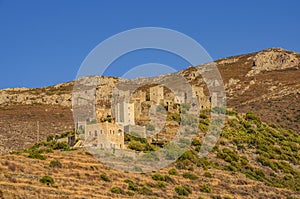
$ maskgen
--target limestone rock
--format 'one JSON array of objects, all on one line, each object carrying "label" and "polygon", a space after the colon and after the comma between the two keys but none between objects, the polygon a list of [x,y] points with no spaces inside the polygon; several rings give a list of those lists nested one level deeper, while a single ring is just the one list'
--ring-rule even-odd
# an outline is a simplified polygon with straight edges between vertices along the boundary
[{"label": "limestone rock", "polygon": [[253,66],[252,70],[245,76],[253,76],[263,71],[282,70],[299,66],[299,60],[297,57],[297,53],[295,53],[285,50],[281,48],[271,48],[263,51],[261,51],[254,56],[253,61]]}]

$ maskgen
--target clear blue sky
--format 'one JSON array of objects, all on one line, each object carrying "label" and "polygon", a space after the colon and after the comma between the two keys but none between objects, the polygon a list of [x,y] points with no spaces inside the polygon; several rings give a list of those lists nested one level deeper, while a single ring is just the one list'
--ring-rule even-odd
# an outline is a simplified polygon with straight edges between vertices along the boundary
[{"label": "clear blue sky", "polygon": [[[300,52],[300,1],[296,0],[283,1],[269,0],[253,0],[243,1],[239,0],[181,1],[153,0],[149,1],[133,0],[127,1],[67,0],[0,0],[0,61],[1,73],[0,88],[15,87],[40,87],[72,80],[76,77],[76,73],[87,54],[102,41],[115,34],[129,29],[148,26],[155,26],[173,29],[188,35],[200,43],[214,59],[256,51],[271,47],[282,47],[294,51]],[[132,53],[117,60],[115,66],[107,70],[106,75],[119,76],[126,72],[130,67],[151,62],[156,62],[172,66],[177,69],[186,68],[188,63],[172,55],[149,50],[145,53]]]}]

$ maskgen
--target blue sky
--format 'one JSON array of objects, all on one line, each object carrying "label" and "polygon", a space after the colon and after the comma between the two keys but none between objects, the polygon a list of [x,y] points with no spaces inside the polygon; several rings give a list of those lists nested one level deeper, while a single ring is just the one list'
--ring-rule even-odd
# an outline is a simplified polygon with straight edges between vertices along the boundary
[{"label": "blue sky", "polygon": [[[25,0],[0,0],[0,61],[1,73],[0,88],[15,87],[39,87],[69,81],[74,79],[81,64],[90,51],[102,41],[115,34],[129,29],[141,27],[161,27],[173,29],[192,37],[204,47],[213,59],[256,51],[271,47],[282,47],[294,51],[300,52],[299,38],[300,32],[300,1],[294,0],[285,1],[265,0],[256,0],[242,1],[238,0],[184,1],[153,0],[149,1],[133,0],[128,1],[58,0]],[[170,66],[178,70],[187,67],[189,63],[169,53],[152,50],[141,52],[134,52],[121,57],[112,64],[105,74],[115,76],[121,76],[134,66],[155,62]]]}]

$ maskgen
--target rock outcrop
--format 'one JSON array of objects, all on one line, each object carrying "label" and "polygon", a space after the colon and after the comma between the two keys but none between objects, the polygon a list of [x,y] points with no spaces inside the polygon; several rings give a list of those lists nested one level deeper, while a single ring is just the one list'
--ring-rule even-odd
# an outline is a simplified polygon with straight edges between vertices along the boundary
[{"label": "rock outcrop", "polygon": [[299,66],[299,60],[297,57],[297,53],[292,52],[281,48],[271,48],[259,52],[254,56],[252,66],[253,64],[253,67],[251,71],[246,75],[249,76],[253,76],[263,71],[283,70],[285,69],[297,67]]}]

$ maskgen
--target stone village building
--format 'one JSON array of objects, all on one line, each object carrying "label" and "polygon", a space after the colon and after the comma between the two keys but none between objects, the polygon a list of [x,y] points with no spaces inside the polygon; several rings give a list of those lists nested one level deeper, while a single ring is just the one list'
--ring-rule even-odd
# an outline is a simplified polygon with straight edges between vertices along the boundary
[{"label": "stone village building", "polygon": [[86,146],[90,147],[94,147],[102,149],[123,149],[124,147],[124,133],[123,126],[118,125],[113,122],[113,124],[107,121],[102,123],[86,124],[85,129],[85,142]]},{"label": "stone village building", "polygon": [[[124,132],[134,132],[144,137],[146,133],[145,127],[135,125],[135,120],[141,113],[141,103],[147,101],[145,91],[139,91],[133,94],[129,100],[129,92],[123,91],[119,91],[119,97],[114,105],[109,111],[104,112],[101,110],[97,110],[97,112],[98,120],[100,115],[108,115],[110,110],[113,117],[111,123],[106,121],[101,123],[83,122],[78,122],[76,128],[77,132],[80,128],[80,131],[84,134],[85,142],[84,140],[85,145],[89,147],[93,147],[105,149],[124,149]],[[172,92],[167,92],[162,85],[158,85],[150,87],[149,91],[150,101],[155,104],[159,104],[171,107],[176,103],[181,104],[186,102],[186,93],[183,91],[176,94]],[[205,96],[203,92],[203,88],[199,86],[193,86],[193,96],[197,97],[200,109],[210,108],[210,102],[216,103],[216,96],[215,93],[210,101],[208,96]],[[102,114],[98,113],[98,112],[102,112]],[[127,96],[127,100],[125,100]]]}]

